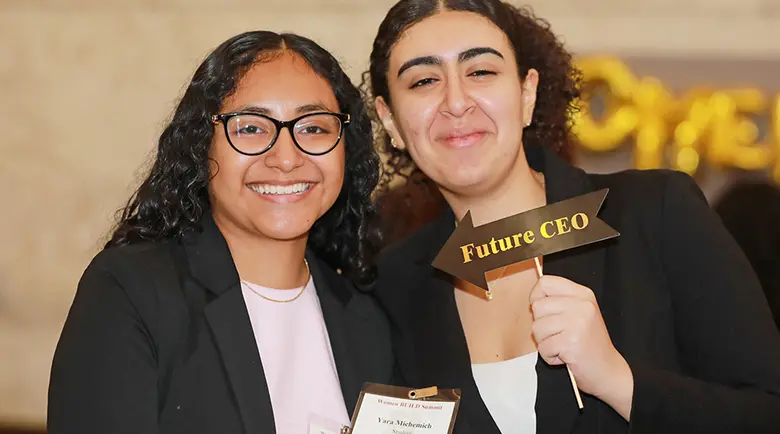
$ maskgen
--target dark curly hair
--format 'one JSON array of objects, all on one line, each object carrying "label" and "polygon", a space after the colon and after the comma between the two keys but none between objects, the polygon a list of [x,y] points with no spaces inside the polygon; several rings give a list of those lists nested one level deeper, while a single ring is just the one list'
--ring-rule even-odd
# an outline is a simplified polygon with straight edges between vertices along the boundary
[{"label": "dark curly hair", "polygon": [[159,138],[155,160],[148,175],[120,212],[119,221],[105,248],[135,243],[178,238],[193,230],[199,230],[201,217],[211,210],[207,188],[210,180],[209,150],[215,129],[210,116],[219,112],[226,98],[235,92],[242,77],[255,64],[272,59],[283,51],[294,52],[305,60],[315,72],[330,83],[342,112],[350,114],[351,119],[344,136],[346,160],[344,184],[334,206],[313,225],[309,235],[308,245],[323,260],[361,286],[372,283],[376,274],[373,258],[376,249],[368,222],[376,212],[370,197],[379,180],[380,160],[373,146],[371,123],[360,92],[353,84],[332,55],[310,39],[293,34],[279,34],[267,31],[251,31],[233,37],[216,48],[197,69],[170,121]]},{"label": "dark curly hair", "polygon": [[[442,11],[462,11],[476,13],[488,19],[503,31],[513,47],[520,77],[525,77],[529,69],[533,68],[539,72],[540,80],[535,108],[531,125],[524,130],[524,147],[546,146],[567,160],[571,161],[571,119],[577,108],[576,102],[580,95],[581,73],[573,66],[571,55],[551,31],[549,23],[535,16],[530,9],[517,7],[499,0],[401,0],[392,7],[380,25],[370,57],[369,70],[363,73],[361,88],[372,108],[374,99],[380,96],[391,106],[387,77],[390,52],[406,29],[419,22]],[[387,170],[383,173],[381,190],[387,190],[394,177],[401,176],[410,181],[419,183],[428,190],[431,182],[415,166],[407,153],[392,147],[388,137],[377,122],[377,129],[381,137],[381,149],[388,154]]]}]

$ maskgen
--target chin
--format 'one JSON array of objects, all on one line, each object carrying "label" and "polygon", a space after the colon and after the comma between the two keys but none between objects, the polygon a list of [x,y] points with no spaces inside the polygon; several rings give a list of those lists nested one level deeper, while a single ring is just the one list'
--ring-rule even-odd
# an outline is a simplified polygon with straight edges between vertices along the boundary
[{"label": "chin", "polygon": [[492,180],[494,174],[476,167],[470,167],[466,168],[455,168],[444,175],[442,182],[436,182],[441,186],[458,194],[463,193],[471,192],[483,189],[493,183]]},{"label": "chin", "polygon": [[307,237],[309,232],[311,229],[311,225],[301,222],[283,222],[282,224],[270,225],[258,222],[254,224],[257,231],[267,238],[279,241],[290,241]]}]

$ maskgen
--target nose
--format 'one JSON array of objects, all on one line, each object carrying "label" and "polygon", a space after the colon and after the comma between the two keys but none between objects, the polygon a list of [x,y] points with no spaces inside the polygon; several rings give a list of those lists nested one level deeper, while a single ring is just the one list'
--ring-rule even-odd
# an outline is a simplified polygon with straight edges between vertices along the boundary
[{"label": "nose", "polygon": [[276,142],[273,146],[267,153],[265,157],[265,165],[270,168],[279,170],[284,173],[288,173],[302,166],[305,162],[305,157],[300,149],[298,149],[294,142],[291,134],[289,130],[285,128],[280,132]]},{"label": "nose", "polygon": [[447,83],[445,92],[446,92],[443,109],[443,112],[454,117],[460,117],[468,113],[474,106],[474,102],[468,94],[462,82],[457,78],[451,78]]}]

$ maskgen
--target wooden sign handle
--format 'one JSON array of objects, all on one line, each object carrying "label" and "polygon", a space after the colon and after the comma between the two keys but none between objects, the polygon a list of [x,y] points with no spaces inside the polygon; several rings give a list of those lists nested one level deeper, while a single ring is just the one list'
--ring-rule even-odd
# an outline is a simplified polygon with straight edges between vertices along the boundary
[{"label": "wooden sign handle", "polygon": [[[578,405],[579,409],[583,409],[584,407],[579,389],[575,378],[571,370],[567,364],[566,368],[569,375],[574,392]],[[534,259],[538,275],[538,277],[543,277],[542,267],[538,257],[535,257]]]}]

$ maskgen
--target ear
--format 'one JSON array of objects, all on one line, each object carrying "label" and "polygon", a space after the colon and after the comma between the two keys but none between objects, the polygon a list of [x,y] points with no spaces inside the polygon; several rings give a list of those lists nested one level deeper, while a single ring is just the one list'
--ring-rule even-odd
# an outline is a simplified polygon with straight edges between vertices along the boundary
[{"label": "ear", "polygon": [[526,127],[531,124],[533,117],[537,95],[537,91],[539,79],[539,73],[534,69],[529,69],[527,74],[522,83],[523,115],[524,126]]},{"label": "ear", "polygon": [[394,144],[394,147],[398,149],[405,149],[405,145],[399,133],[392,114],[391,110],[382,97],[380,96],[375,99],[375,104],[376,110],[385,130],[391,138]]}]

